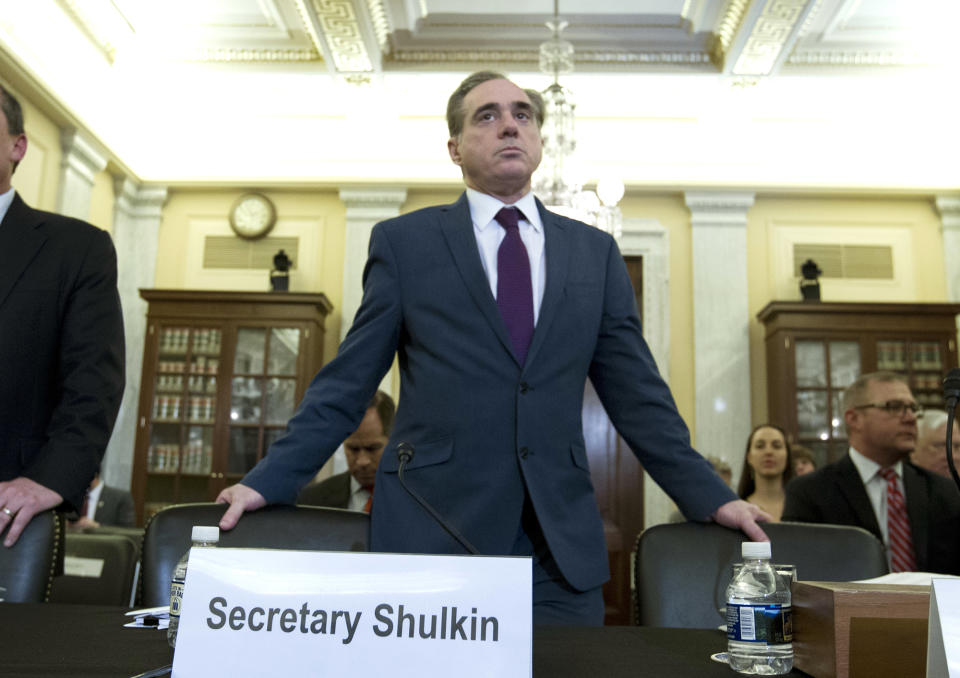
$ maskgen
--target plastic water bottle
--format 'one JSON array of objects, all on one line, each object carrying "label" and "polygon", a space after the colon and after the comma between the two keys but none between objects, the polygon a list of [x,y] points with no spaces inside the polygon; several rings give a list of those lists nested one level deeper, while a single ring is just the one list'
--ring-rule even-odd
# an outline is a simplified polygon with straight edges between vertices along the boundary
[{"label": "plastic water bottle", "polygon": [[[182,599],[187,570],[188,560],[190,551],[188,550],[180,559],[174,569],[171,582],[169,621],[167,632],[168,643],[172,647],[176,646]],[[217,546],[219,539],[219,528],[215,526],[193,526],[191,535],[192,547],[208,547]]]},{"label": "plastic water bottle", "polygon": [[791,593],[788,582],[778,575],[770,561],[771,553],[769,542],[743,542],[742,547],[743,564],[727,589],[727,622],[729,666],[741,674],[760,675],[780,675],[792,671],[793,661]]}]

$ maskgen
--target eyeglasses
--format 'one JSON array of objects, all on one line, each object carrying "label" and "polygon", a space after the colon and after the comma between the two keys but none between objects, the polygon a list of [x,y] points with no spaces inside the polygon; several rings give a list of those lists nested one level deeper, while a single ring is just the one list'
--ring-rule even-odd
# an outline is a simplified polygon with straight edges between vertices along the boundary
[{"label": "eyeglasses", "polygon": [[910,402],[898,400],[891,400],[883,403],[872,403],[856,406],[852,409],[865,409],[870,408],[879,409],[891,415],[902,416],[908,410],[913,414],[919,417],[922,413],[922,407],[915,402]]}]

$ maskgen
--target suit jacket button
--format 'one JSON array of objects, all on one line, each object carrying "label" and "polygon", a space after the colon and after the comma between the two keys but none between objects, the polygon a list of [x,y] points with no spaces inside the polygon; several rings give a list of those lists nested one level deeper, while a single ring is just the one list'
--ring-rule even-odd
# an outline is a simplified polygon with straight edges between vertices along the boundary
[{"label": "suit jacket button", "polygon": [[529,453],[529,449],[525,446],[520,448],[519,453],[519,454],[522,459],[526,459]]},{"label": "suit jacket button", "polygon": [[529,389],[529,386],[527,382],[521,382],[520,385],[520,393],[522,394],[526,394]]}]

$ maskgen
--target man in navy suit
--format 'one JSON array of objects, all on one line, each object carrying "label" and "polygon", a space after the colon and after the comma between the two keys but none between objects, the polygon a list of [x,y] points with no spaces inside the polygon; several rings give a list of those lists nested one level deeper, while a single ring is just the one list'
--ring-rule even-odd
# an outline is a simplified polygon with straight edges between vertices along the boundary
[{"label": "man in navy suit", "polygon": [[[602,624],[602,585],[609,577],[607,553],[587,461],[581,419],[585,382],[589,376],[617,430],[688,517],[743,528],[752,539],[766,539],[755,521],[768,516],[736,497],[690,445],[688,432],[642,338],[631,283],[615,240],[600,230],[547,211],[531,192],[531,176],[542,158],[543,101],[537,92],[520,88],[500,74],[481,71],[464,80],[448,101],[449,156],[462,170],[467,192],[453,205],[428,208],[377,224],[372,231],[361,306],[338,354],[315,378],[284,436],[240,483],[225,489],[218,500],[231,504],[220,524],[230,530],[244,511],[294,500],[299,489],[361,420],[366,403],[398,353],[402,387],[394,428],[379,467],[371,522],[371,549],[380,552],[463,553],[463,549],[404,491],[398,481],[397,446],[404,442],[415,450],[405,478],[483,554],[533,556],[534,623]],[[517,207],[512,220],[503,207]]]},{"label": "man in navy suit", "polygon": [[109,234],[80,220],[36,210],[26,205],[11,187],[12,173],[26,152],[27,142],[20,103],[5,89],[0,86],[0,534],[6,530],[4,546],[12,546],[34,515],[49,508],[80,509],[87,487],[99,467],[117,415],[124,386],[124,336],[117,282],[117,259]]}]

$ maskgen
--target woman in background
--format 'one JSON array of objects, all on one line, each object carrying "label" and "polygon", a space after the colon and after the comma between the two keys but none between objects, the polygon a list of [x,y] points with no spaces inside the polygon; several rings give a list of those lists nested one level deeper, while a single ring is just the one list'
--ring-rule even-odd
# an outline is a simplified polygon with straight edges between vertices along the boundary
[{"label": "woman in background", "polygon": [[762,424],[754,429],[748,438],[743,468],[738,489],[739,497],[758,506],[771,515],[773,521],[779,521],[783,511],[785,494],[784,487],[793,476],[793,463],[785,433],[780,427],[770,424]]}]

